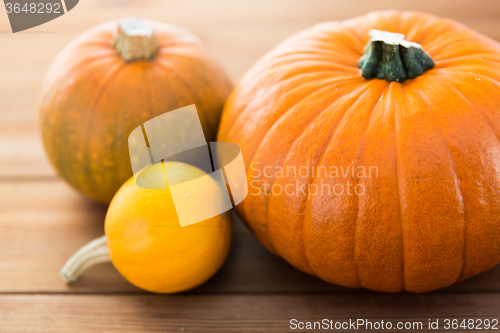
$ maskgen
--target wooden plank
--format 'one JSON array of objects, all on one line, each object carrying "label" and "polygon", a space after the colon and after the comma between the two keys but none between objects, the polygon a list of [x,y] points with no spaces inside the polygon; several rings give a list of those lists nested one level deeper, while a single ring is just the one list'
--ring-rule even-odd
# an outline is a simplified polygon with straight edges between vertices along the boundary
[{"label": "wooden plank", "polygon": [[52,168],[43,150],[37,126],[34,122],[22,121],[24,122],[10,122],[0,123],[0,180],[7,178],[22,178],[28,175],[32,178],[56,178],[55,170]]},{"label": "wooden plank", "polygon": [[[0,184],[0,290],[4,292],[71,291],[71,287],[67,286],[58,276],[58,272],[68,257],[76,250],[87,242],[103,234],[103,224],[106,208],[81,197],[60,181],[48,181],[42,180],[27,182],[5,182]],[[101,265],[95,270],[91,270],[88,276],[79,283],[79,288],[88,291],[113,291],[122,290],[137,291],[117,273],[111,265]],[[96,283],[100,288],[93,288]]]},{"label": "wooden plank", "polygon": [[[0,292],[137,292],[138,290],[123,279],[110,264],[102,264],[89,271],[78,283],[68,286],[58,276],[58,272],[68,258],[80,247],[103,233],[103,224],[106,208],[83,198],[62,182],[41,180],[37,182],[0,182]],[[305,282],[306,289],[315,291],[342,289],[322,282],[317,279],[297,271],[264,249],[240,221],[236,221],[234,245],[226,264],[216,277],[197,291],[202,292],[256,292],[268,290],[284,291],[289,290],[293,291],[302,290]]]},{"label": "wooden plank", "polygon": [[52,177],[55,173],[45,160],[37,134],[37,100],[42,79],[51,61],[61,49],[80,33],[90,27],[118,17],[137,16],[166,21],[183,26],[204,39],[234,82],[261,56],[287,37],[320,22],[344,19],[364,14],[372,10],[392,8],[402,10],[410,9],[431,12],[437,15],[456,19],[493,38],[500,39],[500,7],[497,0],[476,0],[473,5],[469,0],[446,0],[442,1],[424,0],[416,2],[412,0],[383,0],[377,1],[365,0],[344,2],[324,0],[302,1],[274,0],[251,0],[239,1],[219,0],[207,2],[194,0],[152,1],[103,2],[98,0],[86,0],[79,3],[77,7],[66,15],[33,29],[16,34],[11,34],[6,12],[0,9],[0,35],[3,50],[0,54],[0,125],[0,177]]},{"label": "wooden plank", "polygon": [[[92,269],[78,282],[70,286],[66,285],[58,276],[58,272],[68,258],[81,246],[103,234],[103,224],[106,208],[84,198],[60,181],[26,181],[0,182],[0,292],[65,292],[80,293],[139,292],[139,290],[126,282],[110,264],[102,264]],[[269,253],[257,240],[241,221],[235,219],[235,235],[233,245],[228,260],[216,276],[191,293],[302,293],[306,292],[337,293],[363,293],[363,290],[351,290],[329,284],[295,269],[283,260]],[[500,266],[491,271],[445,289],[444,292],[480,291],[489,292],[500,291]]]},{"label": "wooden plank", "polygon": [[[391,322],[394,331],[398,322],[409,322],[411,326],[422,324],[420,331],[429,331],[429,319],[439,321],[439,331],[445,331],[445,319],[457,319],[459,323],[464,319],[499,319],[500,294],[445,295],[441,294],[418,295],[400,294],[374,294],[372,295],[245,295],[195,296],[191,295],[139,296],[110,295],[106,296],[44,295],[30,296],[8,295],[0,296],[0,326],[5,333],[56,332],[257,332],[290,332],[290,319],[301,321],[320,321],[324,319],[341,322],[360,319],[373,322],[378,321]],[[465,331],[460,329],[452,331]]]},{"label": "wooden plank", "polygon": [[444,319],[499,318],[500,300],[500,266],[488,272],[440,291],[423,295],[401,294],[385,294],[334,286],[296,270],[281,259],[270,254],[239,221],[235,221],[234,243],[228,260],[217,275],[198,289],[179,295],[161,296],[144,293],[124,280],[110,264],[102,264],[89,271],[82,280],[71,286],[64,284],[57,274],[68,257],[79,247],[103,233],[103,224],[106,208],[80,196],[59,180],[45,158],[38,134],[36,107],[39,87],[46,69],[59,50],[81,32],[91,26],[117,17],[138,16],[167,21],[186,27],[206,41],[234,82],[262,55],[286,37],[319,22],[350,18],[375,9],[388,8],[421,10],[456,19],[493,38],[500,40],[500,7],[497,0],[424,0],[416,2],[412,0],[362,0],[346,2],[323,0],[246,0],[242,1],[216,0],[208,2],[193,0],[146,1],[136,0],[105,2],[97,0],[80,1],[73,11],[47,24],[19,34],[11,34],[5,11],[0,10],[0,37],[2,44],[0,55],[0,244],[0,331],[5,332],[244,332],[290,331],[289,321],[292,317],[303,321],[327,318],[337,321],[361,318],[389,321],[422,321],[425,326],[429,319],[440,319],[442,331]]}]

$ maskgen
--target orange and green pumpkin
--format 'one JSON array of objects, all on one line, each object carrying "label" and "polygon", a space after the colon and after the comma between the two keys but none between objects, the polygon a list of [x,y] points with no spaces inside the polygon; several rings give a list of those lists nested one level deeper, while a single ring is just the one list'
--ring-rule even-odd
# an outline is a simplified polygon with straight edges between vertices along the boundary
[{"label": "orange and green pumpkin", "polygon": [[[241,147],[248,173],[249,196],[236,208],[264,246],[297,268],[334,284],[391,292],[403,291],[424,292],[444,287],[490,269],[500,262],[500,44],[454,21],[416,12],[380,11],[347,21],[323,23],[290,37],[267,54],[245,74],[230,96],[224,109],[217,140],[234,142]],[[310,171],[297,172],[301,166]],[[332,173],[342,167],[344,172]]]},{"label": "orange and green pumpkin", "polygon": [[48,157],[59,173],[67,182],[91,198],[108,204],[118,189],[132,174],[127,143],[127,139],[132,130],[151,118],[172,110],[192,104],[196,105],[207,142],[215,139],[223,105],[231,89],[231,83],[217,63],[212,59],[204,44],[189,32],[173,25],[152,21],[133,19],[125,19],[118,22],[109,22],[93,28],[84,33],[62,50],[50,67],[44,81],[39,106],[40,124],[43,141]]}]

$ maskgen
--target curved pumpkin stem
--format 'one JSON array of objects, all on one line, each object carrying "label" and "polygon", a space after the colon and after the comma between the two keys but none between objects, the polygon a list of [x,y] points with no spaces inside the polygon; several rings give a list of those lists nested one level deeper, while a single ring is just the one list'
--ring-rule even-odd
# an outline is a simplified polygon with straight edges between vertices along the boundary
[{"label": "curved pumpkin stem", "polygon": [[106,236],[101,236],[80,248],[66,263],[60,272],[60,276],[65,282],[70,283],[77,281],[84,271],[90,267],[103,262],[111,262],[108,249]]},{"label": "curved pumpkin stem", "polygon": [[369,79],[375,78],[384,79],[390,82],[403,82],[407,79],[412,79],[422,75],[423,72],[434,67],[435,64],[433,60],[423,49],[421,45],[413,42],[406,41],[404,35],[397,33],[375,30],[371,30],[370,35],[371,39],[365,49],[365,53],[359,60],[358,65],[361,69],[361,74],[364,78]]},{"label": "curved pumpkin stem", "polygon": [[118,21],[118,26],[117,30],[113,36],[112,45],[125,62],[130,62],[140,60],[148,60],[154,57],[159,48],[159,44],[154,32],[154,28],[138,18],[126,18]]}]

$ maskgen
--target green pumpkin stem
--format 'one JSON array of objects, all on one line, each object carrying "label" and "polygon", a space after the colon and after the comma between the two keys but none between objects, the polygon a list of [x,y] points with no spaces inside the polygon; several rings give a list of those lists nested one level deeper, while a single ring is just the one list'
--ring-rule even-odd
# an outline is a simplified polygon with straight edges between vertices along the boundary
[{"label": "green pumpkin stem", "polygon": [[361,75],[366,79],[374,79],[372,78],[384,79],[390,82],[403,82],[408,79],[412,79],[422,75],[424,71],[433,68],[435,64],[433,60],[423,49],[420,44],[406,41],[404,35],[397,33],[375,30],[370,30],[370,41],[365,48],[365,54],[359,59],[358,66],[361,70]]}]

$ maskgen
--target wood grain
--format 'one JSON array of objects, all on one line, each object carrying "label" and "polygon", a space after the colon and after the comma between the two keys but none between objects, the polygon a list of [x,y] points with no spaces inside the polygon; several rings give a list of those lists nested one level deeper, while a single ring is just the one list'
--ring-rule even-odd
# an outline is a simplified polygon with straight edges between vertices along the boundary
[{"label": "wood grain", "polygon": [[[88,271],[80,281],[69,286],[59,278],[58,273],[65,262],[77,249],[93,239],[103,234],[103,224],[106,208],[81,196],[63,182],[54,180],[0,182],[0,292],[19,293],[53,292],[90,293],[141,292],[121,277],[111,264],[102,264]],[[239,219],[236,219],[234,241],[228,260],[219,272],[208,283],[190,292],[194,294],[263,293],[369,293],[363,290],[352,290],[332,285],[296,270],[283,260],[273,255],[265,249]],[[500,292],[500,266],[491,271],[444,289],[443,292]]]},{"label": "wood grain", "polygon": [[179,295],[154,295],[146,293],[131,285],[109,264],[102,264],[88,271],[81,280],[69,287],[58,276],[58,271],[73,252],[86,243],[102,234],[106,208],[82,197],[59,179],[46,159],[39,137],[37,119],[37,99],[43,77],[51,61],[62,48],[83,31],[99,23],[121,17],[134,16],[167,21],[185,27],[205,40],[233,81],[237,81],[254,62],[286,37],[320,22],[346,19],[378,9],[419,10],[455,19],[495,39],[500,41],[500,2],[496,0],[351,0],[239,0],[83,0],[69,13],[53,21],[25,32],[12,35],[5,11],[0,7],[0,332],[289,332],[289,319],[309,320],[320,319],[344,320],[362,318],[390,321],[406,320],[427,322],[429,318],[498,318],[500,314],[500,267],[447,288],[424,295],[379,293],[362,290],[353,290],[332,285],[296,270],[281,259],[269,253],[240,221],[235,221],[235,237],[228,260],[217,274],[201,287]]},{"label": "wood grain", "polygon": [[265,295],[223,295],[219,296],[203,295],[192,296],[178,295],[163,296],[145,295],[128,296],[122,295],[103,296],[50,295],[24,296],[8,295],[0,296],[0,326],[3,332],[52,332],[254,332],[290,332],[290,319],[294,318],[300,321],[320,321],[326,318],[334,321],[346,321],[360,319],[390,322],[396,327],[397,322],[422,322],[423,332],[429,331],[428,326],[429,319],[434,320],[438,319],[440,323],[440,331],[444,331],[444,319],[499,319],[500,298],[497,294],[439,295],[418,295],[400,294],[396,295],[378,294],[369,296],[363,295]]},{"label": "wood grain", "polygon": [[79,34],[94,25],[121,17],[135,16],[166,21],[179,25],[193,32],[206,42],[234,82],[259,58],[287,37],[320,22],[341,20],[365,14],[372,10],[389,9],[425,11],[441,16],[455,19],[495,39],[500,40],[500,5],[498,0],[417,0],[356,0],[352,1],[310,0],[246,0],[242,1],[216,0],[207,1],[185,0],[154,1],[150,0],[84,0],[71,12],[41,26],[15,34],[9,33],[10,28],[5,10],[0,10],[0,38],[2,45],[0,56],[0,177],[52,177],[56,174],[46,161],[37,133],[37,99],[44,75],[50,63],[60,50]]},{"label": "wood grain", "polygon": [[[35,121],[27,122],[5,121],[0,120],[0,176],[0,180],[11,180],[15,178],[55,178],[56,174],[46,157],[42,147],[39,133]],[[0,103],[3,101],[0,97]],[[2,114],[0,112],[0,119]]]}]

